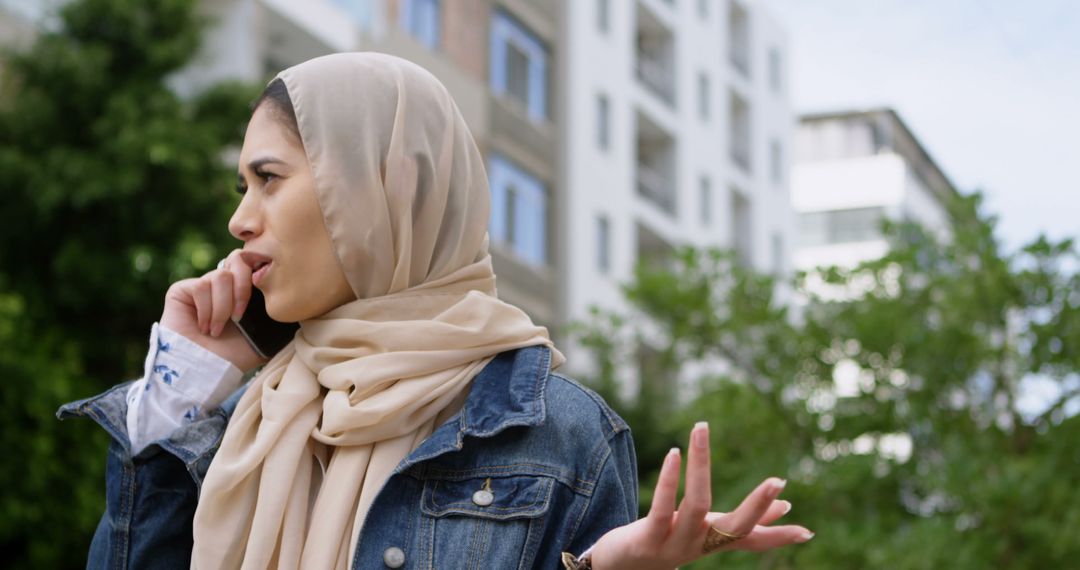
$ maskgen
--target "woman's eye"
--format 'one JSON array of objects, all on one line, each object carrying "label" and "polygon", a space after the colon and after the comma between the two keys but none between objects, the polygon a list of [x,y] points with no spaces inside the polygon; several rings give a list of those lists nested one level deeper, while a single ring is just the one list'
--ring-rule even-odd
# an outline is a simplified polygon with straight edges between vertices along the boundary
[{"label": "woman's eye", "polygon": [[[279,178],[276,174],[264,171],[256,171],[256,176],[263,180],[265,186],[273,179]],[[243,195],[247,192],[247,186],[239,183],[235,186],[235,190],[238,194]]]}]

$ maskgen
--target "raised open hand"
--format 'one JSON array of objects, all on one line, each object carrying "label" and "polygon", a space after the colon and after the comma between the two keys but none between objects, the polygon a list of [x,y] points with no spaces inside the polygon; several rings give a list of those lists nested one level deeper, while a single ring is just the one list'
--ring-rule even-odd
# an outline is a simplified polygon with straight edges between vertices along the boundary
[{"label": "raised open hand", "polygon": [[809,540],[814,534],[801,525],[768,526],[790,510],[791,503],[777,499],[785,484],[784,480],[772,476],[761,483],[731,512],[710,512],[711,504],[710,452],[708,442],[708,425],[701,421],[691,432],[684,497],[676,510],[676,495],[680,480],[681,460],[678,448],[673,448],[665,458],[657,483],[650,511],[645,518],[607,532],[591,549],[592,569],[597,570],[615,569],[638,570],[668,570],[716,552],[731,550],[763,551]]}]

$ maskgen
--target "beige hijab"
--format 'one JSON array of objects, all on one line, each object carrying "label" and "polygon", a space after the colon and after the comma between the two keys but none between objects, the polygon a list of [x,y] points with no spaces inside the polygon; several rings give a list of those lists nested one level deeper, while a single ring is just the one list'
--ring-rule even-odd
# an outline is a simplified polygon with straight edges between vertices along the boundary
[{"label": "beige hijab", "polygon": [[489,213],[488,185],[481,155],[446,87],[427,71],[405,60],[380,53],[352,52],[318,57],[280,72],[295,107],[302,141],[315,176],[315,189],[336,254],[358,299],[302,323],[293,341],[268,362],[240,400],[205,479],[194,518],[193,568],[263,568],[348,569],[371,502],[399,462],[463,405],[471,380],[500,351],[538,344],[552,346],[552,368],[565,362],[543,327],[534,325],[523,311],[497,299],[486,231]]}]

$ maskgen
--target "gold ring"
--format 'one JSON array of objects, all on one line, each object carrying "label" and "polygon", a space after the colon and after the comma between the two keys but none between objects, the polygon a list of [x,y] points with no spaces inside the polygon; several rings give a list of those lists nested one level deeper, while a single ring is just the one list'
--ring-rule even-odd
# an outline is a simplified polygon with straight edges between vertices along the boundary
[{"label": "gold ring", "polygon": [[718,549],[726,545],[741,539],[745,537],[745,534],[741,535],[733,534],[720,530],[710,525],[709,530],[703,545],[703,552],[708,553]]}]

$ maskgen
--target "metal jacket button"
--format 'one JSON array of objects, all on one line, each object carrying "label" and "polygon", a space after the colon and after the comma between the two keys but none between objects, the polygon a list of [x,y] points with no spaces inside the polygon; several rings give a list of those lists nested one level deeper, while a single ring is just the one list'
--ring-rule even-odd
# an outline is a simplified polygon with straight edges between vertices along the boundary
[{"label": "metal jacket button", "polygon": [[388,568],[399,568],[403,566],[405,561],[405,555],[402,549],[395,547],[389,547],[384,552],[384,562]]},{"label": "metal jacket button", "polygon": [[494,498],[493,494],[489,491],[485,490],[479,490],[474,493],[472,497],[473,502],[479,506],[488,506],[493,502]]},{"label": "metal jacket button", "polygon": [[479,506],[488,506],[493,502],[494,498],[490,485],[490,478],[487,478],[481,490],[476,491],[472,496],[472,499],[475,504]]}]

